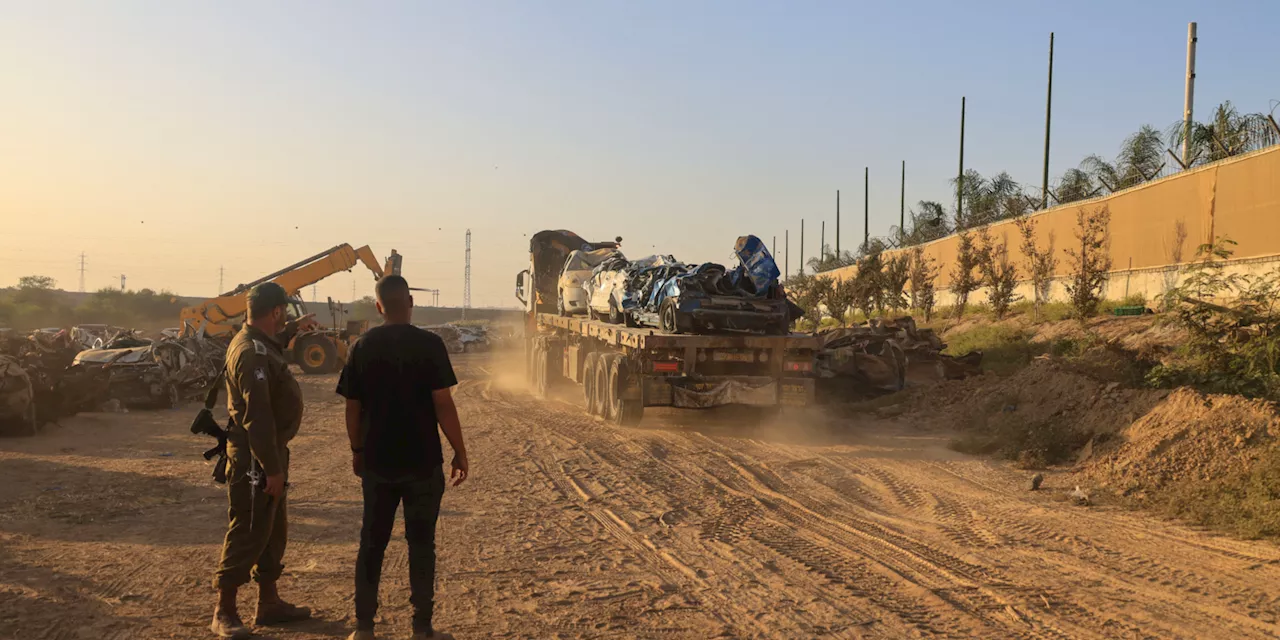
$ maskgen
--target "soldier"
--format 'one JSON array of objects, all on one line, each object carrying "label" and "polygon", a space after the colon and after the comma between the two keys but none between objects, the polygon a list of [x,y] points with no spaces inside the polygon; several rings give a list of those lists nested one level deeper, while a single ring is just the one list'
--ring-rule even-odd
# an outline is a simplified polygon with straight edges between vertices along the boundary
[{"label": "soldier", "polygon": [[236,597],[238,588],[253,578],[260,588],[254,625],[273,625],[310,618],[310,610],[282,601],[277,590],[287,538],[286,501],[289,451],[287,445],[298,432],[303,408],[300,387],[289,370],[276,336],[286,328],[288,297],[280,285],[270,282],[254,286],[248,294],[248,322],[227,347],[225,372],[229,411],[232,421],[227,437],[229,524],[214,585],[220,593],[210,630],[220,638],[249,638],[250,634],[238,615]]}]

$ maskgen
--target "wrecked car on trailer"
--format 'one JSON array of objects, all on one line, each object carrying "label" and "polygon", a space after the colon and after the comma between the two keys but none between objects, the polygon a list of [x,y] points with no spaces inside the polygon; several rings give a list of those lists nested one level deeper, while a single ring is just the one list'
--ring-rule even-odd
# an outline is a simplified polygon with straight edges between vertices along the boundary
[{"label": "wrecked car on trailer", "polygon": [[658,327],[668,333],[713,333],[721,331],[745,331],[779,335],[787,334],[797,308],[788,299],[779,279],[780,271],[760,238],[749,235],[738,238],[734,250],[739,265],[730,270],[719,264],[707,262],[692,268],[679,263],[658,265],[637,270],[629,277],[623,311],[630,314],[638,324]]}]

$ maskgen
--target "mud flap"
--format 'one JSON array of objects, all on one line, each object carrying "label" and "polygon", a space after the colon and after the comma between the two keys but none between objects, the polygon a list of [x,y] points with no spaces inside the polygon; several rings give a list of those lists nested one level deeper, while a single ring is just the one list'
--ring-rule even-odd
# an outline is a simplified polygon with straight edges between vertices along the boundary
[{"label": "mud flap", "polygon": [[759,405],[770,406],[776,404],[778,395],[777,384],[772,381],[762,384],[756,384],[735,380],[724,380],[712,382],[697,382],[672,386],[674,406],[684,408],[707,408],[730,404]]}]

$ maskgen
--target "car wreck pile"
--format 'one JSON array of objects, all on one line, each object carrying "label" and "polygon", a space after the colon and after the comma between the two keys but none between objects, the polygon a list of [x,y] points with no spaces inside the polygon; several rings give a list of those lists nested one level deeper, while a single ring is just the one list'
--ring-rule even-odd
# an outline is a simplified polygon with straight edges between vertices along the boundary
[{"label": "car wreck pile", "polygon": [[942,354],[946,346],[931,329],[918,328],[910,316],[893,319],[870,320],[869,324],[825,331],[818,335],[825,340],[818,354],[816,370],[820,378],[829,381],[823,387],[846,398],[850,389],[863,390],[874,393],[899,391],[907,387],[945,380],[960,379],[981,373],[982,353],[977,351],[958,357]]},{"label": "car wreck pile", "polygon": [[422,328],[434,333],[443,339],[449,353],[455,354],[486,351],[490,349],[492,340],[488,328],[483,325],[468,325],[449,323],[440,325],[426,326]]},{"label": "car wreck pile", "polygon": [[40,330],[24,335],[7,332],[0,334],[0,433],[33,434],[43,425],[82,412],[97,411],[110,406],[142,408],[172,407],[208,388],[221,370],[227,342],[203,337],[147,339],[133,331],[100,325],[87,325],[69,330]]},{"label": "car wreck pile", "polygon": [[754,236],[743,236],[737,240],[734,251],[739,263],[733,270],[709,261],[695,266],[683,263],[670,256],[654,256],[629,262],[621,252],[616,252],[597,266],[584,286],[587,290],[591,316],[606,317],[612,323],[654,327],[668,333],[714,333],[724,331],[747,331],[779,335],[788,333],[792,319],[798,317],[800,310],[788,300],[778,279],[780,272],[763,242]]}]

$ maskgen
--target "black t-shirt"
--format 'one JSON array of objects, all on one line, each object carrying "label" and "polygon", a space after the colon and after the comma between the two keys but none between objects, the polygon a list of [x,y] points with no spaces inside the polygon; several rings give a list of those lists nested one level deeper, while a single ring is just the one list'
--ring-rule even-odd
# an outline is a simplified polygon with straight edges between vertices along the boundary
[{"label": "black t-shirt", "polygon": [[364,434],[364,468],[377,472],[403,472],[424,471],[443,463],[437,416],[432,396],[433,391],[452,387],[457,383],[444,342],[437,335],[410,325],[385,325],[371,329],[352,347],[337,386],[337,393],[347,398],[360,401],[362,430]]}]

